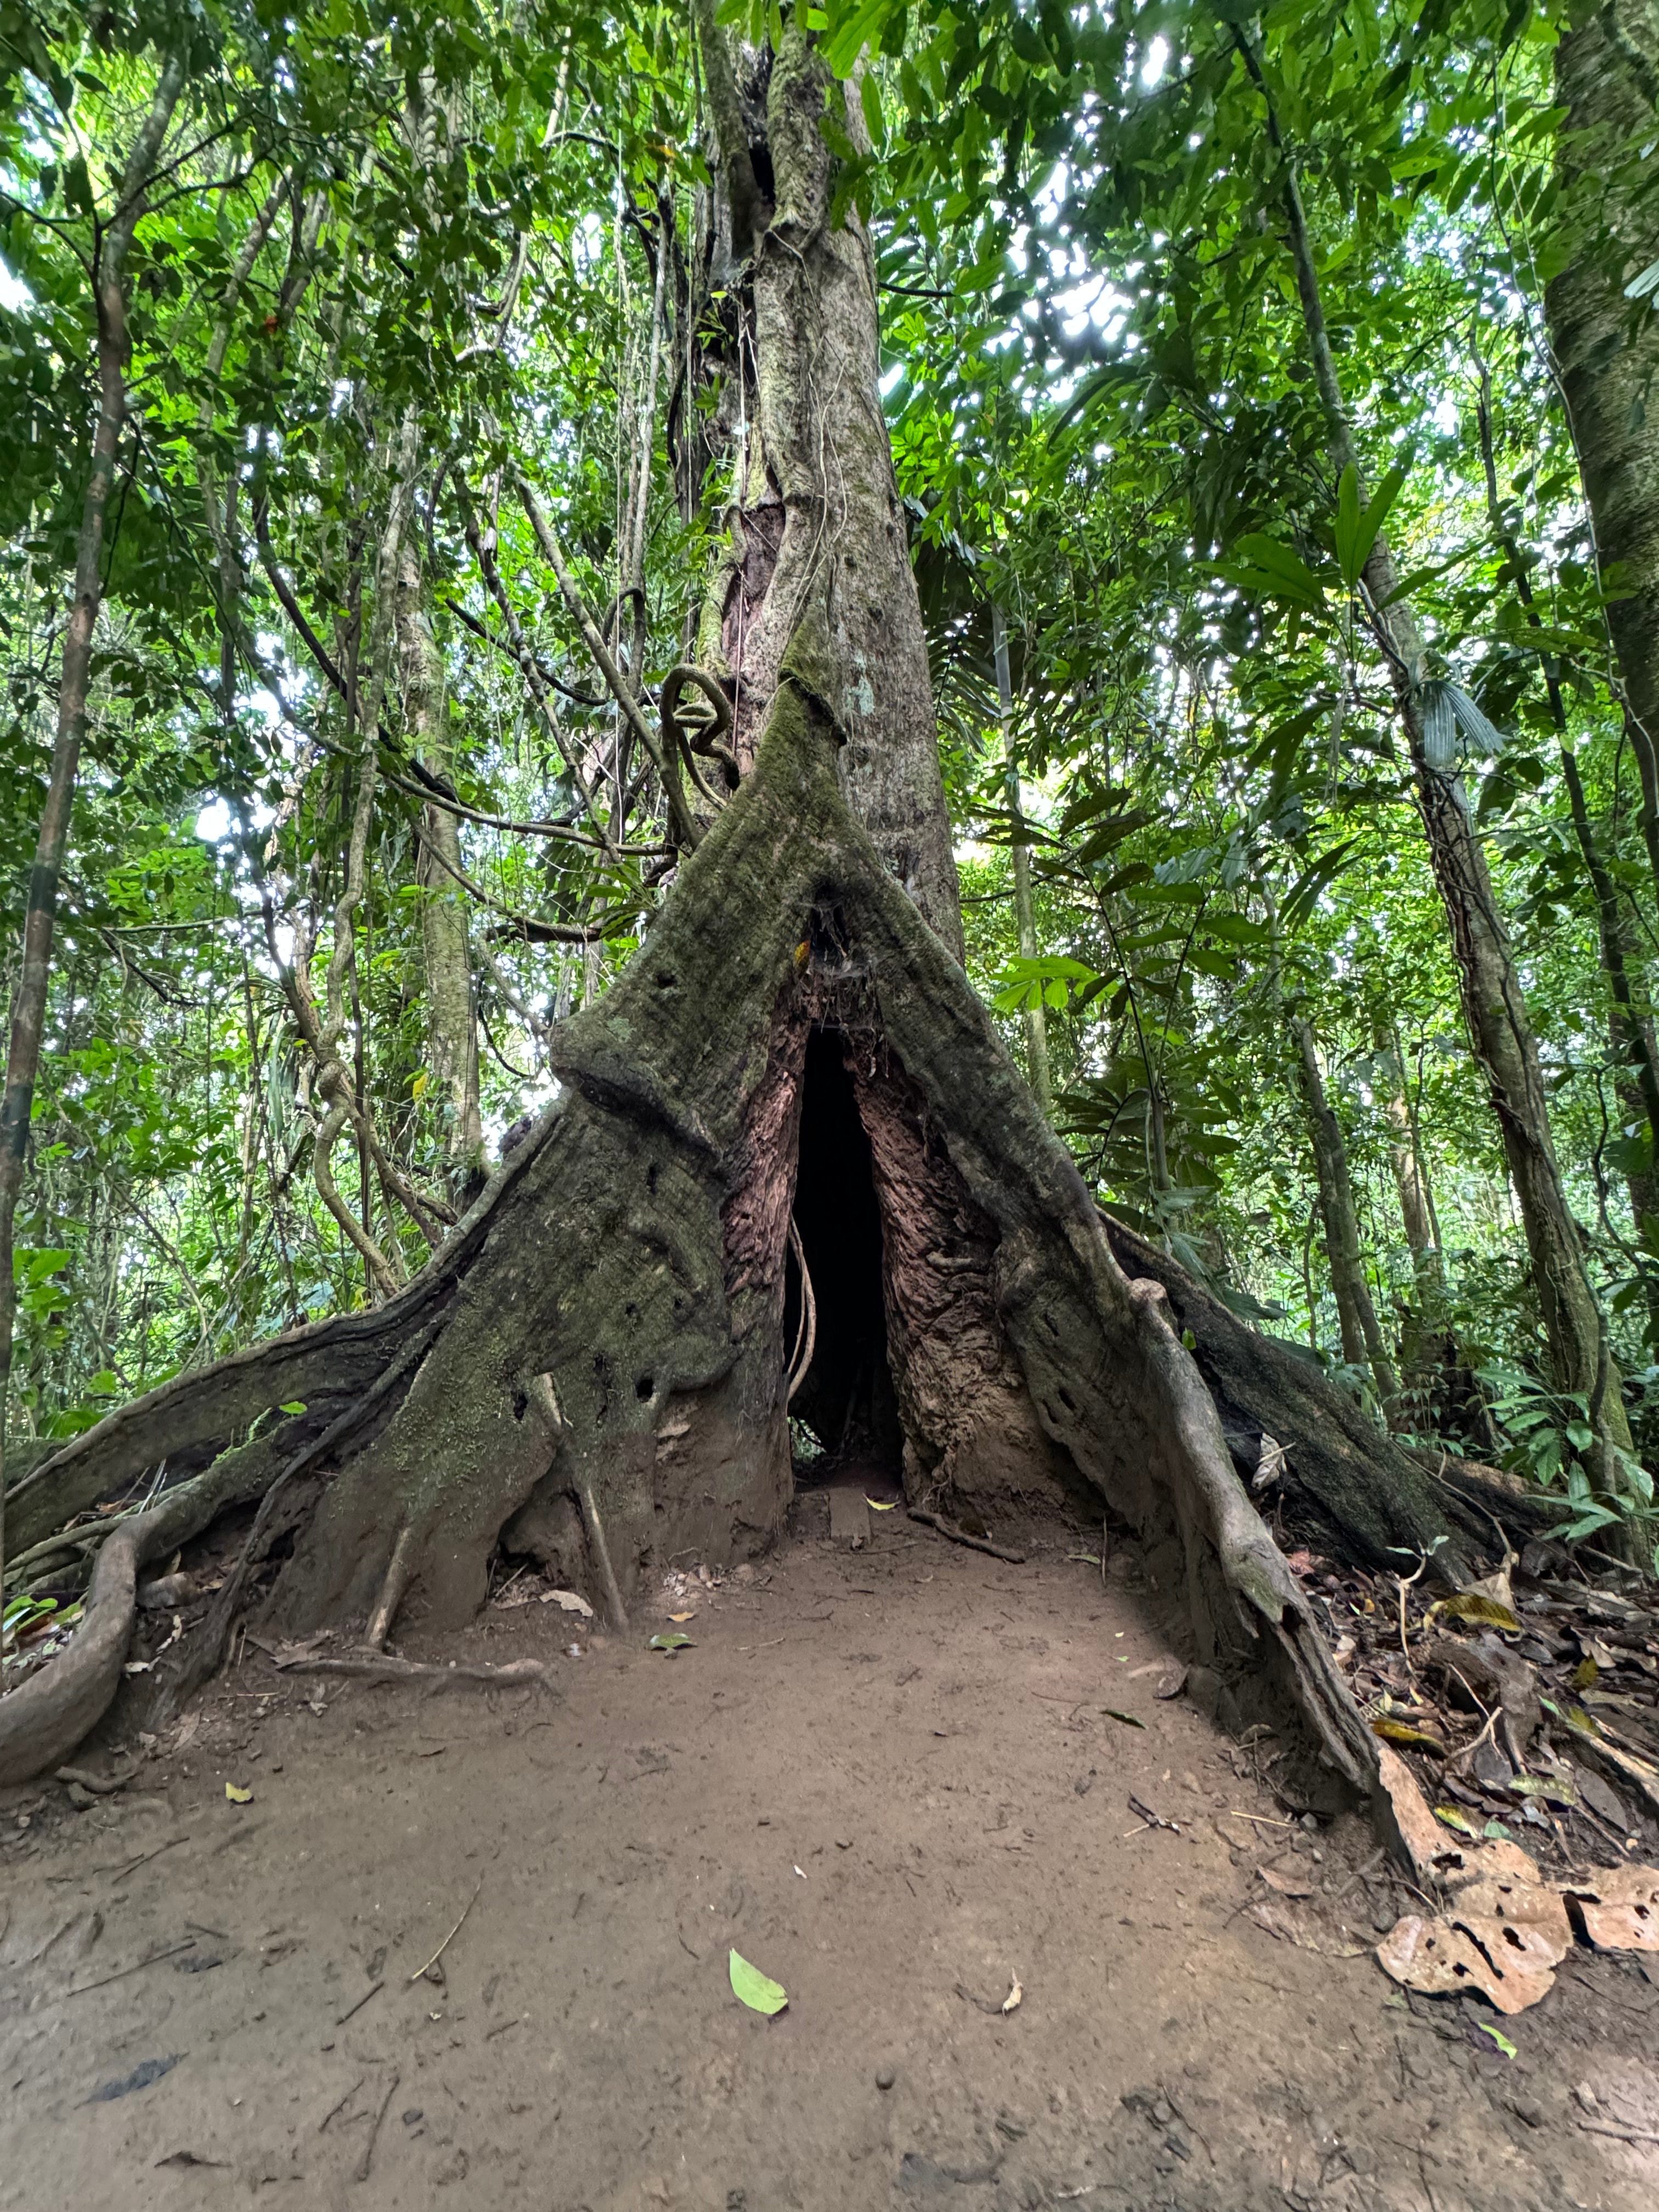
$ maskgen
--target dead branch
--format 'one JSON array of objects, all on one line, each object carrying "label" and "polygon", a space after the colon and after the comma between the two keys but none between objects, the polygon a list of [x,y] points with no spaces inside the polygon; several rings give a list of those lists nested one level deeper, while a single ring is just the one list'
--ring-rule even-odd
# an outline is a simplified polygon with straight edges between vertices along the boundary
[{"label": "dead branch", "polygon": [[990,1540],[975,1537],[948,1522],[940,1515],[919,1508],[909,1508],[908,1516],[911,1520],[930,1527],[951,1541],[1012,1564],[1026,1564],[1026,1555],[997,1545]]}]

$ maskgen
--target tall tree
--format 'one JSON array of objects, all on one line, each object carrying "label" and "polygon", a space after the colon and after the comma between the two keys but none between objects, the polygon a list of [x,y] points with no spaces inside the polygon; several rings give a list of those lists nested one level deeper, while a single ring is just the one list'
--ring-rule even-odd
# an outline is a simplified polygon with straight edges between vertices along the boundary
[{"label": "tall tree", "polygon": [[95,412],[88,429],[86,474],[68,616],[64,628],[55,743],[29,882],[20,969],[13,999],[3,1092],[0,1101],[0,1574],[5,1558],[5,1430],[15,1318],[15,1223],[28,1150],[31,1118],[42,1045],[59,888],[80,760],[88,723],[95,634],[104,592],[106,536],[127,414],[129,256],[186,76],[186,54],[173,50],[162,54],[143,121],[102,204],[91,205],[88,247]]},{"label": "tall tree", "polygon": [[1333,474],[1350,486],[1356,555],[1368,533],[1360,574],[1410,753],[1422,817],[1457,957],[1465,1018],[1498,1124],[1522,1218],[1557,1388],[1582,1400],[1598,1440],[1598,1479],[1606,1491],[1625,1491],[1632,1437],[1605,1320],[1587,1271],[1582,1237],[1562,1184],[1536,1043],[1510,936],[1456,765],[1454,712],[1432,688],[1420,629],[1394,559],[1386,529],[1370,501],[1325,319],[1316,250],[1309,229],[1293,149],[1285,144],[1271,87],[1250,33],[1237,33],[1239,56],[1261,94],[1267,133],[1279,162],[1278,191],[1315,380],[1323,407]]},{"label": "tall tree", "polygon": [[[441,1100],[452,1199],[465,1198],[482,1178],[484,1164],[473,973],[459,819],[446,805],[427,805],[422,810],[416,880],[421,889],[428,1080]],[[406,538],[401,548],[396,619],[405,723],[426,769],[451,791],[455,763],[449,732],[446,676],[423,589],[418,549]]]},{"label": "tall tree", "polygon": [[1565,262],[1545,292],[1549,330],[1609,592],[1607,619],[1620,668],[1628,734],[1640,770],[1644,831],[1656,891],[1659,891],[1659,413],[1649,405],[1659,355],[1659,329],[1649,297],[1628,298],[1627,283],[1644,295],[1651,292],[1654,203],[1643,156],[1659,104],[1659,11],[1650,0],[1607,0],[1565,24],[1555,52],[1556,97],[1567,118],[1559,142],[1562,244]]},{"label": "tall tree", "polygon": [[[272,1340],[118,1411],[36,1470],[19,1499],[37,1536],[118,1477],[134,1454],[222,1447],[208,1469],[109,1535],[88,1595],[89,1651],[119,1653],[135,1561],[200,1528],[233,1494],[262,1499],[248,1540],[198,1638],[154,1689],[166,1704],[213,1662],[253,1576],[276,1571],[275,1615],[291,1622],[359,1613],[380,1642],[406,1605],[453,1620],[479,1602],[497,1542],[555,1559],[578,1544],[587,1575],[617,1620],[650,1566],[690,1540],[717,1558],[775,1527],[791,1489],[789,1286],[815,1284],[820,1324],[805,1375],[817,1423],[878,1393],[848,1352],[862,1342],[890,1393],[890,1448],[915,1498],[997,1498],[1076,1472],[1180,1557],[1201,1647],[1244,1683],[1272,1678],[1340,1771],[1363,1789],[1374,1773],[1374,1742],[1334,1672],[1297,1585],[1232,1473],[1217,1413],[1156,1285],[1127,1279],[1071,1158],[1037,1110],[960,967],[961,924],[924,636],[878,392],[875,267],[854,194],[865,102],[832,77],[805,10],[788,12],[775,46],[732,52],[703,0],[696,17],[738,317],[732,365],[746,381],[726,548],[713,586],[707,660],[661,686],[654,720],[585,602],[579,573],[501,427],[482,457],[511,481],[598,676],[659,775],[675,882],[622,975],[549,1041],[562,1093],[426,1268],[383,1306]],[[340,1061],[344,986],[361,900],[410,457],[404,440],[384,503],[354,770],[318,1060]],[[0,1775],[47,1754],[75,1669],[25,1685],[0,1724]],[[1429,1540],[1444,1515],[1411,1472],[1359,1508],[1364,1546]],[[693,732],[678,704],[690,682],[717,726]],[[339,1073],[317,1141],[319,1160],[347,1083]],[[238,1444],[256,1413],[283,1417]]]}]

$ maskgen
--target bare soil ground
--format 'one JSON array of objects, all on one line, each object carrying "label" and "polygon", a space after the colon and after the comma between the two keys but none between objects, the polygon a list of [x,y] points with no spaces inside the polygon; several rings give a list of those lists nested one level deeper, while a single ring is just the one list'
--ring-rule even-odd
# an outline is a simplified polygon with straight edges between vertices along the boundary
[{"label": "bare soil ground", "polygon": [[[1652,1960],[1578,1956],[1543,2006],[1507,2023],[1512,2060],[1483,2032],[1484,2004],[1404,1997],[1369,1952],[1402,1902],[1357,1820],[1306,1830],[1256,1778],[1272,1746],[1235,1747],[1167,1686],[1172,1656],[1133,1559],[1119,1557],[1106,1583],[1066,1529],[1040,1531],[1019,1567],[956,1548],[893,1513],[875,1516],[866,1549],[832,1547],[825,1498],[805,1498],[795,1539],[752,1571],[661,1605],[627,1640],[591,1635],[552,1603],[495,1604],[466,1635],[412,1656],[553,1661],[556,1688],[440,1693],[280,1674],[252,1647],[117,1795],[75,1811],[57,1784],[0,1806],[0,2208],[216,2208],[251,2199],[299,2208],[533,2208],[533,2212],[1029,2211],[1064,2203],[1219,2212],[1320,2206],[1354,2212],[1651,2212],[1659,2170],[1659,1990]],[[769,2021],[743,2008],[727,1983],[732,1947],[787,1987],[788,2009]],[[667,1611],[692,1611],[690,1648],[669,1658],[645,1648]],[[459,1920],[434,1978],[411,1979]],[[1148,1827],[1130,1796],[1177,1827]]]}]

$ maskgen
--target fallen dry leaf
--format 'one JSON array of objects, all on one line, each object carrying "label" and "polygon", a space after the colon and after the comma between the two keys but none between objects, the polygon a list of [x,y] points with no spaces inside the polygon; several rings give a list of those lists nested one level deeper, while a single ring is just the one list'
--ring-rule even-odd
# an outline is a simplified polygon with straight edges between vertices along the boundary
[{"label": "fallen dry leaf", "polygon": [[1011,1978],[1012,1984],[1010,1991],[1000,2008],[1001,2014],[1007,2014],[1018,2008],[1023,2002],[1024,1991],[1017,1975]]},{"label": "fallen dry leaf", "polygon": [[541,1594],[539,1601],[543,1603],[555,1602],[562,1611],[576,1613],[588,1620],[595,1618],[593,1609],[587,1601],[578,1593],[562,1589],[550,1589]]},{"label": "fallen dry leaf", "polygon": [[1522,1625],[1511,1606],[1470,1589],[1443,1601],[1430,1610],[1472,1626],[1493,1627],[1512,1633],[1520,1633]]},{"label": "fallen dry leaf", "polygon": [[1462,1871],[1448,1876],[1453,1899],[1443,1917],[1407,1916],[1377,1947],[1377,1959],[1394,1979],[1432,1995],[1479,1988],[1504,2013],[1516,2013],[1539,2001],[1553,1984],[1554,1971],[1573,1947],[1573,1928],[1565,1901],[1571,1897],[1583,1919],[1586,1937],[1597,1948],[1659,1950],[1659,1869],[1633,1866],[1599,1872],[1580,1883],[1543,1881],[1529,1856],[1513,1842],[1499,1841],[1469,1855]]},{"label": "fallen dry leaf", "polygon": [[1268,1886],[1285,1897],[1294,1899],[1307,1898],[1313,1894],[1312,1885],[1301,1875],[1284,1872],[1275,1867],[1264,1865],[1256,1869],[1260,1876]]},{"label": "fallen dry leaf", "polygon": [[1400,1835],[1420,1880],[1436,1879],[1447,1863],[1461,1867],[1463,1854],[1437,1822],[1404,1760],[1380,1739],[1377,1747],[1379,1777],[1392,1808]]},{"label": "fallen dry leaf", "polygon": [[1637,1865],[1597,1872],[1592,1883],[1565,1885],[1567,1893],[1577,1903],[1588,1940],[1597,1948],[1620,1948],[1659,1952],[1659,1869]]},{"label": "fallen dry leaf", "polygon": [[683,1611],[668,1615],[669,1620],[677,1625],[681,1625],[696,1618],[694,1611]]},{"label": "fallen dry leaf", "polygon": [[1443,1759],[1446,1755],[1446,1746],[1437,1736],[1410,1723],[1390,1717],[1383,1717],[1372,1719],[1370,1724],[1373,1732],[1386,1741],[1407,1749],[1423,1751]]},{"label": "fallen dry leaf", "polygon": [[1429,1994],[1454,1994],[1478,1990],[1504,2014],[1515,2014],[1536,2002],[1553,1984],[1553,1972],[1529,1964],[1500,1971],[1469,1932],[1440,1920],[1413,1915],[1403,1917],[1376,1950],[1379,1961],[1395,1981]]}]

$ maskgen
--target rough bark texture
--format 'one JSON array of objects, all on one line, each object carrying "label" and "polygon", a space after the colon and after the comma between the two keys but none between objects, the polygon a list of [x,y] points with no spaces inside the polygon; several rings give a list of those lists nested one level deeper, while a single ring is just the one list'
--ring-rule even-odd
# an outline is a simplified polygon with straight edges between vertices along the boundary
[{"label": "rough bark texture", "polygon": [[1345,1358],[1352,1365],[1369,1369],[1383,1405],[1391,1408],[1398,1397],[1398,1381],[1377,1321],[1365,1273],[1345,1140],[1327,1094],[1311,1024],[1299,1015],[1290,1021],[1316,1163],[1317,1188],[1334,1291],[1337,1304]]},{"label": "rough bark texture", "polygon": [[1659,9],[1653,0],[1610,0],[1575,28],[1565,28],[1556,51],[1556,98],[1567,114],[1558,155],[1570,263],[1546,288],[1547,323],[1604,570],[1617,567],[1624,592],[1607,611],[1624,684],[1627,724],[1642,775],[1644,830],[1656,881],[1659,884],[1659,415],[1650,388],[1659,363],[1659,327],[1648,301],[1629,301],[1622,288],[1654,258],[1652,204],[1639,155],[1651,134],[1659,89]]},{"label": "rough bark texture", "polygon": [[[422,809],[417,880],[423,895],[421,913],[426,990],[428,1079],[444,1113],[453,1193],[463,1195],[485,1167],[468,921],[462,888],[463,863],[458,818],[446,809],[428,805]],[[428,769],[447,783],[453,771],[453,749],[448,738],[444,669],[423,599],[418,551],[405,542],[401,556],[396,616],[405,722]]]},{"label": "rough bark texture", "polygon": [[711,64],[711,100],[731,201],[766,219],[751,249],[755,374],[729,520],[730,551],[705,614],[702,657],[730,682],[735,708],[735,750],[745,769],[752,761],[791,639],[804,620],[817,620],[829,642],[820,669],[826,707],[848,733],[838,768],[849,801],[888,866],[959,962],[963,953],[958,890],[942,787],[926,641],[878,389],[878,327],[873,258],[854,210],[830,222],[836,167],[821,126],[828,100],[840,104],[842,126],[855,145],[866,141],[861,108],[832,77],[805,33],[788,28],[765,82],[766,146],[774,197],[756,208],[752,151],[735,83],[724,117]]}]

